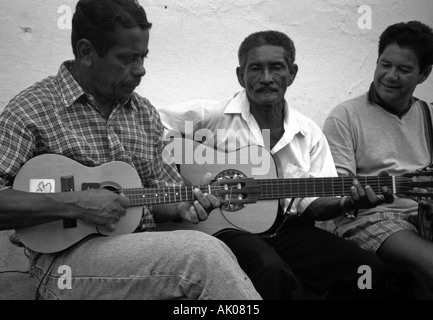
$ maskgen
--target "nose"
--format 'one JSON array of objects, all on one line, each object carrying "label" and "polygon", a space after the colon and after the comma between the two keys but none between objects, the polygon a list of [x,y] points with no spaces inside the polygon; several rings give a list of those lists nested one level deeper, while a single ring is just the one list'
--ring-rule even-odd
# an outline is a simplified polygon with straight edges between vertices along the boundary
[{"label": "nose", "polygon": [[396,68],[394,67],[393,67],[389,69],[386,74],[386,79],[389,81],[394,81],[398,80],[398,73]]},{"label": "nose", "polygon": [[270,68],[264,68],[261,79],[261,82],[264,84],[269,84],[273,82],[273,79],[272,74],[269,69]]},{"label": "nose", "polygon": [[137,60],[140,60],[135,63],[134,64],[132,70],[132,75],[135,77],[143,77],[146,73],[146,71],[143,64],[144,61],[140,59]]}]

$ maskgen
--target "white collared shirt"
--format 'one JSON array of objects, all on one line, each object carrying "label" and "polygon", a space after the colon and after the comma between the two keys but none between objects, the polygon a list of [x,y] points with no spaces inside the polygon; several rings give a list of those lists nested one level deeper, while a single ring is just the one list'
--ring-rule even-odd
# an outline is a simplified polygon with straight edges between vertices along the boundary
[{"label": "white collared shirt", "polygon": [[[192,132],[200,134],[200,129],[207,129],[212,131],[215,137],[214,142],[215,147],[229,152],[241,147],[253,145],[265,146],[264,140],[266,133],[262,134],[257,122],[250,112],[249,103],[244,89],[228,99],[218,101],[200,100],[194,100],[173,105],[157,107],[166,130],[178,130],[184,135]],[[321,130],[316,123],[288,105],[285,100],[284,125],[284,134],[270,151],[277,163],[279,172],[286,178],[325,177],[336,177],[337,173],[327,141]],[[296,199],[290,213],[302,213],[305,209],[315,198],[307,198],[303,199]],[[285,207],[289,204],[290,199],[285,199]],[[237,141],[232,137],[235,133]]]}]

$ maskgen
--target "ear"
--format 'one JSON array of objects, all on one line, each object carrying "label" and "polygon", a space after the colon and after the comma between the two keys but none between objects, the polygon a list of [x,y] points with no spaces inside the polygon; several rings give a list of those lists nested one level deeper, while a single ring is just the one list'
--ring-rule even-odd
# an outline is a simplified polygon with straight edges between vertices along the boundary
[{"label": "ear", "polygon": [[429,76],[432,70],[432,65],[430,65],[430,66],[426,68],[422,73],[421,71],[421,77],[418,83],[419,84],[423,83]]},{"label": "ear", "polygon": [[239,84],[244,88],[245,88],[244,76],[244,72],[243,68],[241,68],[240,66],[236,68],[236,73],[238,80]]},{"label": "ear", "polygon": [[85,65],[90,66],[92,63],[92,57],[94,53],[95,55],[94,49],[90,41],[86,39],[80,39],[77,43],[76,45],[77,49],[77,59],[82,63]]},{"label": "ear", "polygon": [[293,64],[289,67],[291,75],[290,76],[288,84],[288,87],[293,83],[296,77],[298,71],[298,67],[297,64]]}]

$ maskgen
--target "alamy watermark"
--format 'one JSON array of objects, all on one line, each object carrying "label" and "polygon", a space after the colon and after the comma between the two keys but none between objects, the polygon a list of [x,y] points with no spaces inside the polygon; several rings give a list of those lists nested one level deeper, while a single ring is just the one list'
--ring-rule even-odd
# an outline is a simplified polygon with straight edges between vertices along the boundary
[{"label": "alamy watermark", "polygon": [[62,5],[58,7],[57,13],[60,15],[57,21],[58,28],[62,30],[71,30],[72,28],[72,15],[73,15],[71,7],[67,5]]},{"label": "alamy watermark", "polygon": [[62,274],[59,278],[57,282],[58,288],[62,290],[67,289],[72,289],[72,270],[70,266],[66,265],[60,265],[57,271],[60,274]]},{"label": "alamy watermark", "polygon": [[358,28],[362,30],[363,29],[372,29],[372,10],[370,6],[366,5],[360,5],[357,11],[361,16],[358,20]]},{"label": "alamy watermark", "polygon": [[[72,30],[72,21],[73,11],[70,5],[62,5],[58,7],[57,12],[59,15],[57,22],[58,28],[62,30]],[[372,8],[368,5],[360,5],[357,10],[357,13],[361,15],[358,19],[357,24],[359,29],[363,30],[364,29],[372,29]]]},{"label": "alamy watermark", "polygon": [[[72,289],[72,270],[70,266],[66,265],[62,265],[58,267],[57,272],[62,275],[58,278],[57,284],[59,289],[64,290],[68,289]],[[368,290],[372,289],[372,270],[370,266],[366,265],[362,265],[358,267],[358,274],[362,274],[359,278],[357,283],[360,290],[368,289]]]},{"label": "alamy watermark", "polygon": [[361,275],[358,280],[358,288],[362,290],[367,289],[372,289],[372,270],[370,266],[366,265],[360,265],[358,269],[358,274],[362,274]]}]

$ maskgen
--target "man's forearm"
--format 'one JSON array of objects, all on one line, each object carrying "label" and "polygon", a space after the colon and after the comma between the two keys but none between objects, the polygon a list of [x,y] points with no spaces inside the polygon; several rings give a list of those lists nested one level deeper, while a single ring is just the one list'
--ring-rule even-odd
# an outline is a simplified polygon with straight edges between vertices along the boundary
[{"label": "man's forearm", "polygon": [[7,230],[25,227],[48,222],[60,219],[64,217],[66,213],[61,207],[53,194],[35,193],[24,192],[11,189],[7,189],[0,191],[0,230]]},{"label": "man's forearm", "polygon": [[348,197],[344,198],[344,204],[341,203],[342,198],[338,197],[321,197],[323,198],[318,198],[309,205],[300,216],[304,219],[315,221],[327,221],[342,215],[345,211],[349,212],[355,209],[352,202]]}]

